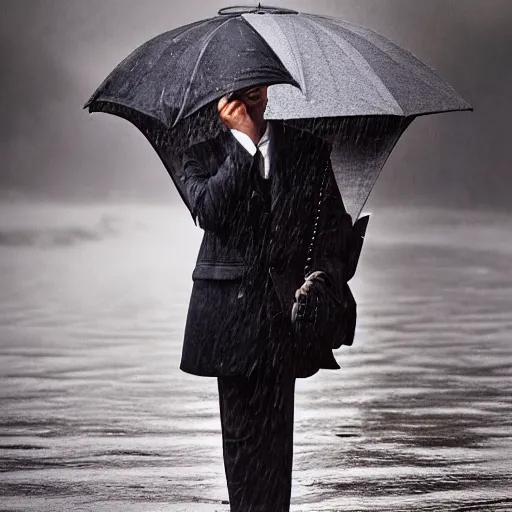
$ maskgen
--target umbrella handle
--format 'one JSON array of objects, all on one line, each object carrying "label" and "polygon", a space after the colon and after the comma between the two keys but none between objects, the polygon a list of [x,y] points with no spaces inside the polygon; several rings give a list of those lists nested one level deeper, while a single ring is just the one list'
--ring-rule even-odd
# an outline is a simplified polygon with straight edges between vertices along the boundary
[{"label": "umbrella handle", "polygon": [[293,10],[284,8],[267,6],[269,7],[260,6],[262,5],[260,3],[257,8],[250,6],[236,6],[226,7],[219,10],[218,14],[222,16],[239,16],[243,14],[298,14],[298,11]]}]

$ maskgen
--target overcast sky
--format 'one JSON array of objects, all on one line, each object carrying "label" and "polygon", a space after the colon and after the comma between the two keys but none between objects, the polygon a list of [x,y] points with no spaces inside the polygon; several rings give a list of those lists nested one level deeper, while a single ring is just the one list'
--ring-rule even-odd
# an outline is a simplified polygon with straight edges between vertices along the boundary
[{"label": "overcast sky", "polygon": [[[219,8],[230,4],[224,1],[122,0],[2,0],[0,4],[0,105],[2,113],[0,128],[0,195],[27,195],[63,199],[99,199],[130,196],[167,201],[179,201],[165,170],[144,137],[126,121],[103,114],[89,114],[81,107],[108,73],[129,53],[149,38],[178,26],[214,15]],[[302,11],[336,16],[371,28],[400,44],[438,71],[475,109],[474,113],[443,114],[418,119],[405,134],[388,162],[371,198],[373,205],[428,204],[450,207],[512,208],[512,167],[508,153],[512,138],[512,0],[275,0],[274,4]]]}]

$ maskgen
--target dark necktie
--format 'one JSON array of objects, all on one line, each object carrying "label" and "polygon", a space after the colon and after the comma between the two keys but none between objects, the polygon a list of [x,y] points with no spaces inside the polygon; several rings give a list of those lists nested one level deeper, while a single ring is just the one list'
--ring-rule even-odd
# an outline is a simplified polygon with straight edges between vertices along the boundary
[{"label": "dark necktie", "polygon": [[252,175],[253,186],[253,190],[257,193],[263,198],[265,202],[270,201],[270,180],[263,177],[264,169],[264,158],[260,150],[258,148],[253,158]]},{"label": "dark necktie", "polygon": [[251,169],[251,192],[249,208],[249,215],[254,232],[261,234],[263,228],[266,223],[270,209],[270,180],[263,178],[260,172],[264,163],[263,155],[258,149],[253,159],[253,163]]}]

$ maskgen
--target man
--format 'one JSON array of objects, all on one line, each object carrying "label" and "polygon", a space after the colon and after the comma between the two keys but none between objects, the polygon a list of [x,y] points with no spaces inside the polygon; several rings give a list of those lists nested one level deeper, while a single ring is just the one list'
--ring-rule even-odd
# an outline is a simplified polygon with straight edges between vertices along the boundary
[{"label": "man", "polygon": [[304,281],[304,267],[323,272],[337,285],[342,286],[344,268],[340,257],[345,251],[351,220],[345,211],[330,165],[330,149],[327,143],[309,134],[275,122],[264,121],[268,87],[260,86],[237,92],[218,101],[218,113],[224,129],[219,136],[190,148],[185,154],[182,177],[194,218],[205,231],[193,276],[194,281],[185,331],[181,369],[196,375],[218,377],[218,382],[225,468],[232,512],[288,512],[290,504],[292,461],[294,392],[295,378],[311,376],[321,368],[337,368],[330,349],[308,354],[299,348],[290,320],[295,288],[306,294],[313,280]]}]

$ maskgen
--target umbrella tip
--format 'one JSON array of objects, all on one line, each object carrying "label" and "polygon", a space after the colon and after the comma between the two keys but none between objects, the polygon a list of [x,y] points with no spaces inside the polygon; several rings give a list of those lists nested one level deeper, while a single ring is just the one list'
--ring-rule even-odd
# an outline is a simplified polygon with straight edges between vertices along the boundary
[{"label": "umbrella tip", "polygon": [[260,1],[258,3],[258,7],[250,6],[235,6],[222,8],[218,12],[219,15],[228,16],[234,16],[234,17],[246,14],[298,14],[298,12],[293,10],[277,7],[270,7],[262,6]]}]

